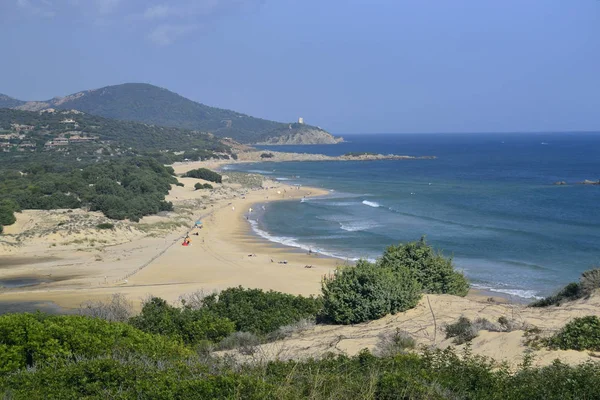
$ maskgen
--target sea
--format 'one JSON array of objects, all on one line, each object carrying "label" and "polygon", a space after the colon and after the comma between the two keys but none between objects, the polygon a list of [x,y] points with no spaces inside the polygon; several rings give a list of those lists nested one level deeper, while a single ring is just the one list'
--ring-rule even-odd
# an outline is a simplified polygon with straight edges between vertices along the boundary
[{"label": "sea", "polygon": [[[345,135],[346,142],[338,145],[264,146],[266,150],[334,155],[356,152],[438,157],[433,159],[364,161],[270,162],[230,165],[228,169],[259,173],[288,184],[320,187],[330,191],[326,197],[268,203],[263,212],[250,217],[250,222],[256,234],[270,241],[347,260],[376,259],[389,245],[418,240],[423,236],[434,247],[453,259],[456,267],[464,272],[475,288],[524,299],[533,299],[551,294],[569,282],[576,281],[582,272],[600,265],[600,186],[577,184],[583,180],[600,180],[600,132],[594,133],[377,134]],[[554,185],[563,180],[567,185]]]}]

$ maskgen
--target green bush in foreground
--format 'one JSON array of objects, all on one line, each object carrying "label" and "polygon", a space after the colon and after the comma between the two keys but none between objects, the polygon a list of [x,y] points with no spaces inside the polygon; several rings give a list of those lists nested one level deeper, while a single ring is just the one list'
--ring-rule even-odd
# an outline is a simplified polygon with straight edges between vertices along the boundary
[{"label": "green bush in foreground", "polygon": [[564,350],[569,350],[569,349],[582,351],[585,350],[600,351],[600,319],[596,316],[588,316],[580,318],[576,318],[567,324],[555,335],[548,339],[547,344],[552,348],[556,348]]},{"label": "green bush in foreground", "polygon": [[166,358],[185,355],[190,352],[176,342],[163,337],[150,335],[124,323],[112,323],[99,319],[80,316],[51,316],[39,313],[34,314],[24,313],[22,314],[8,314],[0,316],[0,373],[12,371],[47,361],[63,361],[72,359],[76,356],[93,357],[109,355],[116,352],[133,353],[153,358]]},{"label": "green bush in foreground", "polygon": [[130,399],[219,399],[223,398],[234,399],[398,399],[549,400],[597,399],[600,385],[600,364],[590,363],[572,367],[558,362],[543,368],[523,367],[509,374],[507,368],[468,353],[458,354],[450,350],[425,351],[423,355],[407,354],[378,358],[365,351],[354,357],[340,356],[325,356],[322,360],[276,361],[251,365],[230,364],[223,360],[208,358],[152,362],[140,357],[119,358],[81,359],[58,365],[52,363],[39,365],[34,369],[0,376],[0,395],[10,399],[105,399],[109,398]]},{"label": "green bush in foreground", "polygon": [[227,318],[235,323],[236,330],[262,335],[270,333],[285,325],[289,325],[306,318],[314,318],[322,308],[322,302],[320,298],[298,296],[272,291],[264,291],[260,289],[245,289],[241,287],[229,288],[219,293],[208,296],[203,300],[203,308],[223,318]]},{"label": "green bush in foreground", "polygon": [[325,277],[322,282],[322,290],[324,303],[322,317],[331,322],[341,324],[351,324],[363,322],[380,318],[388,314],[393,314],[413,308],[418,302],[421,296],[421,286],[407,268],[398,267],[394,270],[386,268],[361,260],[353,267],[346,267],[338,269],[333,276]]},{"label": "green bush in foreground", "polygon": [[217,343],[226,337],[231,333],[234,332],[235,326],[229,319],[221,317],[206,309],[192,309],[188,307],[179,308],[169,305],[165,300],[154,297],[144,303],[141,313],[137,316],[130,319],[130,324],[139,329],[145,332],[164,335],[183,341],[184,343],[192,345],[199,344],[206,340]]},{"label": "green bush in foreground", "polygon": [[104,230],[114,229],[114,224],[110,223],[100,223],[95,226],[99,229]]},{"label": "green bush in foreground", "polygon": [[469,283],[463,274],[455,270],[451,258],[445,258],[441,253],[436,253],[434,249],[426,243],[425,239],[423,236],[420,241],[413,242],[403,245],[393,246],[389,246],[378,261],[378,264],[383,267],[395,269],[400,268],[407,268],[413,273],[415,278],[422,286],[424,293],[447,294],[462,296],[466,296],[469,289]]}]

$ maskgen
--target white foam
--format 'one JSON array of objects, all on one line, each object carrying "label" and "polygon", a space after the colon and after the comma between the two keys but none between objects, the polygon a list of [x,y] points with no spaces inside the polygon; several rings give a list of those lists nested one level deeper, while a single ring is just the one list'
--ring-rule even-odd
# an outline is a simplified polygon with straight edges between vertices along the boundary
[{"label": "white foam", "polygon": [[[298,242],[296,238],[287,237],[279,236],[274,236],[263,230],[259,228],[256,220],[248,220],[254,232],[261,237],[269,241],[287,246],[298,248],[308,251],[310,250],[317,253],[327,256],[344,260],[348,260],[348,257],[341,256],[330,252],[325,251],[325,250],[304,244]],[[357,261],[359,258],[351,258],[350,261]]]},{"label": "white foam", "polygon": [[350,232],[364,231],[375,227],[380,226],[379,225],[370,221],[355,221],[351,222],[341,223],[340,224],[341,229]]},{"label": "white foam", "polygon": [[288,181],[291,179],[289,178],[281,177],[277,177],[276,180],[279,181]]},{"label": "white foam", "polygon": [[372,207],[376,208],[380,207],[380,204],[376,202],[373,202],[365,200],[361,202],[363,203],[362,204]]},{"label": "white foam", "polygon": [[512,289],[507,289],[488,286],[475,284],[472,284],[472,287],[476,289],[487,290],[493,292],[501,293],[526,299],[541,299],[544,297],[538,296],[538,292],[534,290]]}]

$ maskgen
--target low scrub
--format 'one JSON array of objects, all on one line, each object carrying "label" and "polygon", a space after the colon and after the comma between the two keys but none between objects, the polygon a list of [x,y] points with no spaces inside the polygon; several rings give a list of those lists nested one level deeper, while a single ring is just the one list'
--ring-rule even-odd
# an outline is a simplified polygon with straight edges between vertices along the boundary
[{"label": "low scrub", "polygon": [[262,341],[260,337],[254,334],[247,332],[234,332],[227,337],[222,340],[216,347],[217,350],[229,350],[236,349],[242,354],[247,355],[251,355],[255,353],[257,346],[261,344]]},{"label": "low scrub", "polygon": [[379,342],[374,353],[381,357],[386,357],[393,356],[404,353],[416,347],[416,342],[414,338],[412,338],[410,334],[397,328],[395,331],[389,332],[384,332],[378,335]]},{"label": "low scrub", "polygon": [[102,230],[110,230],[114,229],[115,225],[111,223],[101,223],[96,225],[96,228]]},{"label": "low scrub", "polygon": [[437,400],[448,399],[499,400],[503,399],[558,400],[597,399],[600,385],[600,365],[593,363],[569,366],[558,361],[547,367],[539,368],[527,366],[511,371],[488,360],[465,352],[459,355],[451,349],[431,351],[425,350],[422,355],[410,354],[398,354],[392,357],[376,358],[366,350],[353,357],[328,355],[318,360],[311,359],[300,361],[274,361],[261,364],[236,365],[218,358],[210,358],[151,362],[142,357],[76,358],[62,365],[41,364],[34,368],[0,376],[0,394],[9,399],[77,399],[82,398],[97,399],[190,399],[299,399],[308,398],[316,400],[335,399],[390,399]]},{"label": "low scrub", "polygon": [[213,189],[213,186],[211,184],[205,183],[207,184],[196,183],[194,186],[195,190],[208,189]]},{"label": "low scrub", "polygon": [[110,301],[88,301],[81,305],[79,309],[79,314],[82,315],[95,318],[100,318],[112,322],[128,322],[133,314],[133,306],[131,302],[127,300],[125,296],[121,294],[113,294]]},{"label": "low scrub", "polygon": [[185,177],[189,177],[193,178],[206,180],[211,182],[220,183],[222,182],[222,176],[215,172],[205,168],[194,169],[189,171],[184,174]]},{"label": "low scrub", "polygon": [[596,268],[582,273],[579,282],[574,282],[570,283],[554,295],[536,301],[530,304],[531,307],[545,307],[553,305],[559,306],[565,302],[572,301],[588,297],[597,289],[600,288],[600,268]]},{"label": "low scrub", "polygon": [[265,335],[275,331],[281,327],[292,324],[307,318],[313,318],[321,311],[323,302],[320,298],[290,295],[274,291],[264,291],[260,289],[245,289],[241,287],[224,289],[219,295],[214,294],[204,297],[202,309],[207,310],[222,318],[226,318],[234,322],[236,331],[249,332],[260,335]]},{"label": "low scrub", "polygon": [[154,297],[144,303],[141,314],[130,319],[130,324],[139,329],[145,332],[164,335],[176,339],[180,340],[187,344],[194,345],[207,340],[215,343],[220,341],[236,330],[233,322],[226,318],[220,316],[207,309],[194,309],[187,307],[178,308],[167,304],[165,300]]},{"label": "low scrub", "polygon": [[479,331],[484,330],[492,332],[509,332],[517,330],[523,330],[527,328],[523,323],[507,318],[503,316],[498,318],[497,323],[494,323],[484,318],[478,318],[473,321],[463,316],[461,316],[455,323],[446,325],[445,330],[447,339],[454,338],[453,342],[459,345],[469,342],[479,335]]},{"label": "low scrub", "polygon": [[576,318],[567,324],[558,332],[547,340],[547,345],[552,348],[566,350],[577,350],[581,351],[585,350],[600,351],[600,319],[596,316],[588,316],[580,318]]},{"label": "low scrub", "polygon": [[24,313],[20,314],[8,314],[0,316],[0,374],[46,362],[63,363],[76,357],[99,357],[119,353],[125,354],[132,353],[151,358],[168,358],[174,356],[182,356],[191,353],[177,342],[161,336],[147,334],[127,324],[105,321],[101,319],[82,316],[52,316],[40,313],[33,314]]}]

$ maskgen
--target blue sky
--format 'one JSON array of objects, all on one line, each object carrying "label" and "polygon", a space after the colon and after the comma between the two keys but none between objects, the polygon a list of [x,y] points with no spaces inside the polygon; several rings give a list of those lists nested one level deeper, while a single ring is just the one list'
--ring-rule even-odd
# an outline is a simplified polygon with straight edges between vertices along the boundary
[{"label": "blue sky", "polygon": [[291,121],[302,115],[307,122],[327,128],[334,133],[403,132],[466,132],[600,130],[600,0],[168,0],[0,0],[0,92],[25,100],[39,100],[118,83],[145,82],[164,87],[197,101],[279,121]]}]

